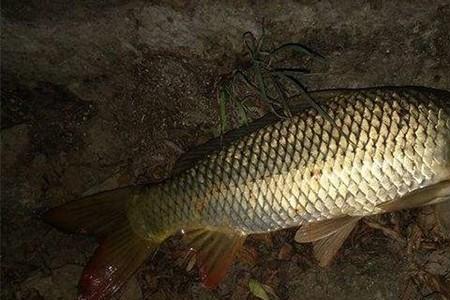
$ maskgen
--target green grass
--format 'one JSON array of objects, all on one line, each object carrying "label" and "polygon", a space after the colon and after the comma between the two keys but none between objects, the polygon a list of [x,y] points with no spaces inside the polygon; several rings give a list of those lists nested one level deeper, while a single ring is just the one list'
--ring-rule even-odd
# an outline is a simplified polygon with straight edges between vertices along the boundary
[{"label": "green grass", "polygon": [[246,56],[249,61],[245,68],[238,68],[225,80],[219,84],[218,95],[220,126],[218,136],[230,129],[230,117],[228,107],[234,107],[240,127],[253,119],[257,118],[253,112],[258,106],[262,106],[269,110],[281,119],[285,119],[292,116],[289,106],[289,99],[295,96],[302,95],[304,100],[324,118],[340,131],[347,139],[350,144],[355,145],[350,139],[349,135],[342,132],[342,130],[331,117],[308,92],[304,80],[305,76],[316,75],[321,73],[312,73],[307,67],[289,66],[293,63],[285,58],[287,54],[294,54],[303,58],[306,57],[322,63],[326,62],[325,57],[301,43],[286,43],[272,49],[266,49],[264,44],[265,36],[264,30],[259,40],[250,32],[243,33],[243,40],[246,47]]},{"label": "green grass", "polygon": [[309,96],[303,79],[311,73],[309,69],[302,67],[284,67],[286,60],[282,58],[289,54],[293,54],[319,61],[324,62],[325,58],[313,50],[299,43],[287,43],[272,49],[266,49],[264,43],[266,37],[264,32],[258,40],[251,32],[245,32],[243,36],[248,62],[245,68],[238,68],[225,80],[221,82],[217,93],[220,121],[220,134],[229,130],[230,123],[229,107],[235,108],[235,114],[241,126],[255,118],[255,109],[262,106],[264,110],[269,110],[282,119],[291,117],[289,105],[289,98],[296,94],[302,94],[318,112],[335,125],[333,120],[313,98]]}]

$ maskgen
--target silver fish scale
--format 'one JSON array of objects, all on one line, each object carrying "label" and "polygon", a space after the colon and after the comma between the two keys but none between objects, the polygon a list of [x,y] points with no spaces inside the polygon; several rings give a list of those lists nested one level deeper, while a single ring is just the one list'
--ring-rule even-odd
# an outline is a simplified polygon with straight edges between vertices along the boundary
[{"label": "silver fish scale", "polygon": [[297,113],[290,119],[282,120],[251,133],[220,152],[211,154],[183,173],[149,189],[139,207],[143,226],[148,231],[157,224],[159,229],[189,227],[198,225],[223,226],[235,228],[245,233],[266,232],[314,221],[346,215],[368,215],[381,212],[376,205],[400,197],[410,191],[450,177],[450,118],[448,112],[449,99],[440,99],[431,93],[406,89],[392,88],[316,93],[313,97],[322,101],[322,105],[336,123],[336,128],[313,109],[308,109]]}]

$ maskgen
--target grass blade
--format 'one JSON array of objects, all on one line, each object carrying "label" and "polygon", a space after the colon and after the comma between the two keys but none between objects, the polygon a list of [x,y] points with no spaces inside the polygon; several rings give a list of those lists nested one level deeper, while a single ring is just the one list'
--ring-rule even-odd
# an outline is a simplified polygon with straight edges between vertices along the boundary
[{"label": "grass blade", "polygon": [[272,72],[279,73],[283,73],[287,75],[292,74],[298,74],[296,73],[305,74],[310,74],[310,70],[305,68],[274,68],[273,70],[272,68]]},{"label": "grass blade", "polygon": [[243,34],[244,45],[245,44],[253,60],[257,55],[257,42],[252,32],[248,31]]},{"label": "grass blade", "polygon": [[342,130],[331,117],[309,94],[306,90],[306,88],[295,78],[290,76],[286,76],[287,80],[288,79],[297,86],[302,95],[304,95],[308,101],[309,101],[313,108],[315,108],[319,114],[323,117],[335,127],[339,129],[342,135],[343,135],[347,138],[348,142],[354,146],[356,146],[354,142],[352,142],[349,135],[345,134]]},{"label": "grass blade", "polygon": [[325,61],[325,57],[324,57],[318,53],[311,49],[299,43],[286,43],[273,50],[270,55],[278,54],[278,53],[283,51],[290,50],[294,51],[302,55],[307,55],[317,59],[321,61]]},{"label": "grass blade", "polygon": [[306,76],[310,74],[310,70],[302,68],[276,68],[271,71],[272,74],[277,75],[280,77],[285,76],[289,76],[297,78],[298,77],[302,77]]},{"label": "grass blade", "polygon": [[295,78],[291,76],[287,75],[283,76],[288,80],[292,82],[297,88],[306,98],[310,103],[312,107],[316,109],[319,114],[320,114],[335,126],[337,126],[336,124],[329,114],[311,97],[307,92],[305,87]]},{"label": "grass blade", "polygon": [[250,87],[257,89],[257,86],[253,84],[249,78],[241,71],[237,71],[233,77],[233,82],[239,78],[240,77],[243,81],[245,83]]},{"label": "grass blade", "polygon": [[241,125],[243,124],[247,125],[248,124],[248,120],[247,113],[248,109],[245,105],[242,100],[238,100],[240,101],[236,101],[236,105],[238,110],[238,114],[240,119],[240,123]]},{"label": "grass blade", "polygon": [[226,88],[222,88],[219,92],[218,99],[219,107],[220,125],[221,133],[225,132],[228,126],[227,114],[226,110],[226,106],[229,100],[229,94]]},{"label": "grass blade", "polygon": [[262,73],[258,64],[256,64],[255,67],[255,76],[256,78],[258,91],[265,102],[271,103],[267,95],[266,89],[266,85],[265,85]]},{"label": "grass blade", "polygon": [[292,115],[290,109],[288,105],[288,100],[286,95],[285,90],[282,85],[280,81],[277,77],[273,76],[272,75],[272,79],[275,87],[279,96],[280,102],[282,105],[284,113],[288,118],[292,117]]}]

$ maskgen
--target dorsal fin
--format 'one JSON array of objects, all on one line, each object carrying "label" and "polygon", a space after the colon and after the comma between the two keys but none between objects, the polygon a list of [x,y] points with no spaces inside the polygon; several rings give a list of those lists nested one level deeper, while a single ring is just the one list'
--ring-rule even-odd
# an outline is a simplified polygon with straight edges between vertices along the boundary
[{"label": "dorsal fin", "polygon": [[191,230],[185,232],[184,239],[189,247],[193,248],[197,254],[197,262],[199,269],[201,280],[206,287],[213,288],[221,281],[232,264],[238,251],[242,246],[245,240],[245,234],[227,229],[221,228],[200,228]]},{"label": "dorsal fin", "polygon": [[[173,169],[173,173],[177,174],[186,170],[193,166],[197,161],[209,155],[217,152],[228,147],[241,138],[272,124],[283,121],[278,115],[282,115],[282,111],[278,111],[278,113],[268,113],[262,117],[248,124],[229,131],[221,136],[212,139],[203,144],[194,147],[179,157]],[[312,107],[301,95],[291,99],[293,100],[290,106],[290,112],[294,115]],[[319,102],[324,101],[320,96],[319,99],[313,98]]]},{"label": "dorsal fin", "polygon": [[[275,113],[269,113],[261,118],[239,128],[229,131],[222,136],[212,139],[205,143],[194,147],[181,156],[177,161],[173,169],[174,174],[180,173],[193,166],[199,160],[210,154],[214,153],[226,148],[239,139],[271,124],[282,121]],[[386,86],[388,87],[378,87],[351,89],[332,89],[313,91],[308,93],[309,97],[315,100],[316,104],[322,104],[337,96],[343,96],[347,97],[359,93],[373,93],[374,98],[377,92],[385,93],[389,91],[393,92],[412,91],[418,92],[424,94],[431,94],[438,97],[441,101],[445,101],[450,104],[449,95],[449,91],[414,86],[398,87]],[[308,99],[303,93],[289,98],[289,108],[292,115],[296,115],[304,111],[313,107]],[[283,114],[279,110],[278,115]],[[450,105],[447,106],[450,112]]]}]

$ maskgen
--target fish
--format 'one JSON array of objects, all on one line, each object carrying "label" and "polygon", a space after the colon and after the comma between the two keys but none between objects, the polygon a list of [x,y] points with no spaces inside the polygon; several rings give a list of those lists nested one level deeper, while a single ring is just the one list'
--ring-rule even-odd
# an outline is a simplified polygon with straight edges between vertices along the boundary
[{"label": "fish", "polygon": [[301,243],[313,242],[315,256],[321,265],[328,265],[336,253],[361,218],[378,214],[450,201],[450,91],[421,87],[405,86],[313,91],[308,94],[329,116],[324,116],[301,95],[290,99],[289,106],[291,114],[290,118],[279,118],[278,114],[270,113],[255,121],[195,147],[180,157],[173,170],[173,175],[159,183],[124,187],[91,195],[51,209],[43,216],[43,220],[66,232],[94,235],[100,244],[82,273],[80,281],[80,299],[106,299],[116,292],[157,249],[162,242],[176,234],[181,234],[187,247],[195,251],[200,280],[205,287],[214,288],[221,282],[248,235],[266,233],[293,227],[299,227],[294,239]]}]

